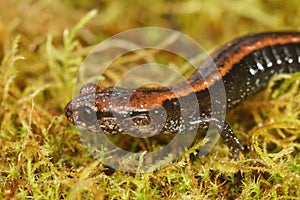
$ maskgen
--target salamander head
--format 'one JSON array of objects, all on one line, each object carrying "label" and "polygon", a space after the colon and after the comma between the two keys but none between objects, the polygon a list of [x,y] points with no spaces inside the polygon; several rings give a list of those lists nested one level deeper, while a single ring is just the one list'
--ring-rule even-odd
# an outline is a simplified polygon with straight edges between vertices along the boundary
[{"label": "salamander head", "polygon": [[[80,96],[74,99],[65,106],[65,113],[69,121],[73,123],[76,127],[93,132],[101,132],[107,134],[111,134],[126,133],[135,135],[156,134],[162,130],[164,124],[161,118],[165,112],[161,112],[161,108],[158,108],[151,111],[142,107],[136,107],[131,104],[133,91],[123,89],[114,87],[115,88],[105,88],[101,90],[96,90],[83,88]],[[154,113],[157,116],[153,116]]]},{"label": "salamander head", "polygon": [[[69,121],[73,123],[76,127],[87,130],[93,132],[100,132],[104,128],[108,126],[104,124],[112,124],[109,126],[112,126],[114,119],[114,117],[111,112],[103,108],[103,101],[109,100],[109,95],[104,93],[100,94],[92,93],[90,94],[82,95],[74,99],[67,104],[65,108],[65,114]],[[118,130],[115,126],[114,131]],[[98,100],[103,100],[101,101]]]}]

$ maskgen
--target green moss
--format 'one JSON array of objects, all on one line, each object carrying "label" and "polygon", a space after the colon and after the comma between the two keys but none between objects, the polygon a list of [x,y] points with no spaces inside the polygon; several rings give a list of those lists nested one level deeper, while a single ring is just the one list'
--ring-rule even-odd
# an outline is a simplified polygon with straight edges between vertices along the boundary
[{"label": "green moss", "polygon": [[[245,33],[278,30],[299,30],[300,13],[298,11],[298,1],[266,1],[258,0],[236,1],[161,1],[151,2],[139,0],[134,1],[60,1],[1,0],[0,7],[1,16],[0,23],[0,102],[0,199],[162,199],[230,199],[234,198],[247,199],[297,199],[300,195],[300,178],[299,139],[300,127],[299,114],[300,110],[299,99],[299,74],[278,76],[273,78],[266,90],[253,97],[231,112],[228,117],[242,143],[250,147],[249,151],[243,155],[239,161],[228,158],[228,149],[221,140],[207,156],[200,159],[195,156],[196,147],[202,145],[203,141],[199,141],[194,147],[187,150],[183,156],[161,169],[151,173],[131,174],[110,169],[94,159],[82,143],[73,125],[68,122],[64,115],[64,106],[71,98],[77,71],[83,59],[97,43],[121,31],[143,26],[158,26],[179,30],[195,39],[211,52],[225,42]],[[146,140],[138,140],[129,149],[134,150],[159,149],[161,144],[158,140],[151,144]],[[103,85],[108,84],[119,78],[126,68],[108,69]],[[159,58],[165,63],[178,69],[182,67],[168,56],[163,56]],[[192,72],[185,67],[182,72],[187,76]],[[278,86],[277,81],[283,77],[284,81]],[[97,9],[98,13],[89,10]]]}]

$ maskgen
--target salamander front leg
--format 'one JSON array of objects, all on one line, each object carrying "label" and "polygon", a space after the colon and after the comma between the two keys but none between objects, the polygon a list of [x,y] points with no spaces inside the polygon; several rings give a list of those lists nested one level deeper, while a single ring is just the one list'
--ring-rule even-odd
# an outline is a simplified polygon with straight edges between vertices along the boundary
[{"label": "salamander front leg", "polygon": [[229,125],[225,122],[223,122],[224,125],[222,131],[221,129],[220,136],[222,137],[226,144],[229,148],[230,156],[236,158],[234,159],[239,159],[239,152],[243,152],[244,150],[244,148],[238,139]]},{"label": "salamander front leg", "polygon": [[238,139],[229,125],[221,119],[214,117],[208,117],[206,118],[202,118],[199,120],[193,122],[192,124],[198,123],[200,128],[208,128],[209,124],[212,128],[216,129],[224,141],[227,146],[228,146],[230,154],[230,157],[234,157],[235,159],[239,159],[239,152],[243,152],[244,150],[244,148]]}]

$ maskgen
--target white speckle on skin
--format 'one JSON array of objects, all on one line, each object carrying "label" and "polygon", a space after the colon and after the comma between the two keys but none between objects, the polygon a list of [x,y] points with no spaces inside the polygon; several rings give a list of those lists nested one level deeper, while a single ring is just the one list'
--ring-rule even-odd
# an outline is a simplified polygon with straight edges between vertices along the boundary
[{"label": "white speckle on skin", "polygon": [[252,68],[249,69],[251,75],[255,75],[257,72],[258,71]]},{"label": "white speckle on skin", "polygon": [[260,63],[258,63],[256,64],[259,70],[263,71],[264,69],[263,65]]},{"label": "white speckle on skin", "polygon": [[276,62],[278,64],[282,64],[282,62],[279,58]]},{"label": "white speckle on skin", "polygon": [[268,62],[267,65],[267,67],[272,67],[273,63],[272,62]]}]

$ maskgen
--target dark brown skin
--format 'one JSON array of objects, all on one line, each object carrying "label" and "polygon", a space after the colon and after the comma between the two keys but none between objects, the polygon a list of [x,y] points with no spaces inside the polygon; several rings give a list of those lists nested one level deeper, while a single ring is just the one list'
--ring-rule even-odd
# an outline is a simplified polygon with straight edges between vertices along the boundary
[{"label": "dark brown skin", "polygon": [[[227,100],[226,104],[219,103],[219,107],[226,111],[231,109],[237,105],[248,96],[265,88],[269,80],[273,75],[281,73],[292,73],[300,71],[300,33],[294,32],[279,32],[275,33],[264,33],[251,35],[239,38],[228,43],[212,55],[213,59],[205,62],[188,80],[188,85],[181,83],[169,87],[145,88],[141,88],[133,90],[128,90],[114,87],[106,88],[99,88],[93,84],[87,84],[82,88],[80,96],[74,99],[65,106],[65,114],[70,121],[77,126],[90,131],[111,134],[129,133],[135,135],[169,133],[175,134],[180,133],[189,133],[189,131],[196,129],[207,129],[209,125],[213,126],[220,134],[229,148],[232,155],[238,158],[238,153],[244,149],[230,127],[220,116],[226,114],[226,112],[217,113],[211,109],[211,98],[209,94],[210,89],[215,91],[219,89],[218,84],[223,82],[225,89]],[[216,65],[219,75],[211,70],[214,64]]]}]

